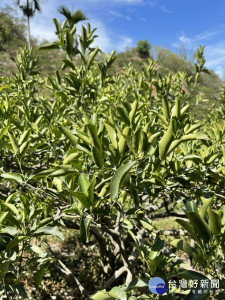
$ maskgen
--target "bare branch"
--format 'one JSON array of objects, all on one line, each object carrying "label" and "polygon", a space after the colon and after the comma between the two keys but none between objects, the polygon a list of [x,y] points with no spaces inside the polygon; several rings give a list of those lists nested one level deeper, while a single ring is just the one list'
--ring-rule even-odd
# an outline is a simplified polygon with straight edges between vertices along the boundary
[{"label": "bare branch", "polygon": [[128,271],[127,267],[124,266],[114,272],[114,274],[106,281],[101,289],[104,288],[106,288],[112,285],[113,282],[115,282],[115,280],[119,278],[123,273]]},{"label": "bare branch", "polygon": [[64,274],[69,277],[74,281],[78,288],[80,292],[85,298],[85,299],[89,299],[88,295],[84,288],[79,281],[76,276],[72,273],[70,269],[68,269],[64,263],[62,261],[58,259],[58,261],[61,267],[60,267],[56,265],[55,266],[56,268]]}]

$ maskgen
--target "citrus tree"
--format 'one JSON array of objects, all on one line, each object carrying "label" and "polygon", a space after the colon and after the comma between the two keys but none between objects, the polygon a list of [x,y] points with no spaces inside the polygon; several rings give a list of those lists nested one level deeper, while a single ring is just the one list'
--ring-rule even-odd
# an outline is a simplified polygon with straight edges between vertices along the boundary
[{"label": "citrus tree", "polygon": [[[166,282],[179,278],[208,280],[216,274],[222,280],[224,264],[224,208],[222,204],[224,187],[224,150],[223,143],[225,127],[223,120],[206,124],[192,119],[189,113],[190,99],[195,96],[195,87],[202,72],[207,72],[202,46],[196,52],[195,73],[191,76],[181,72],[163,77],[157,70],[155,61],[149,60],[142,72],[137,72],[130,64],[121,74],[109,75],[109,69],[116,58],[114,50],[108,55],[93,46],[96,35],[89,23],[82,27],[80,36],[76,32],[76,24],[71,28],[67,19],[61,24],[55,19],[57,39],[54,43],[42,46],[40,50],[61,49],[65,54],[61,70],[56,70],[55,75],[42,80],[38,75],[38,58],[34,57],[31,50],[24,49],[17,57],[17,71],[12,78],[1,78],[0,97],[1,120],[0,131],[1,171],[0,194],[0,258],[1,298],[22,299],[27,297],[23,278],[27,272],[37,288],[41,288],[41,282],[48,270],[53,268],[72,281],[82,299],[151,299],[151,295],[146,287],[150,277],[161,276]],[[96,263],[88,276],[95,279],[95,284],[80,279],[59,255],[55,253],[47,235],[63,240],[66,227],[79,233],[78,241],[96,257]],[[153,220],[175,216],[185,235],[183,238],[168,240],[163,232],[158,232],[153,225]],[[181,250],[192,259],[192,270],[186,270],[185,261],[178,257]],[[197,296],[190,287],[187,299],[209,299],[209,292]],[[177,288],[167,295],[168,299],[186,296]],[[74,47],[74,35],[80,47]]]}]

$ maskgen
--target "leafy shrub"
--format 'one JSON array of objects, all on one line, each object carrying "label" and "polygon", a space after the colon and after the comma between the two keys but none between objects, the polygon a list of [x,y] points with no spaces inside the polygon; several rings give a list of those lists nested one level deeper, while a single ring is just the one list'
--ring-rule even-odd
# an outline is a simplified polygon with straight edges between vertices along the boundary
[{"label": "leafy shrub", "polygon": [[[166,282],[175,278],[209,279],[209,275],[215,274],[223,279],[224,255],[224,208],[220,201],[224,199],[224,121],[216,122],[224,112],[224,108],[214,112],[214,119],[209,125],[190,118],[188,101],[193,97],[196,85],[202,72],[206,72],[202,46],[196,52],[195,72],[191,77],[182,72],[163,76],[157,71],[155,62],[149,59],[141,73],[130,66],[121,74],[109,75],[108,70],[116,58],[114,50],[108,55],[91,46],[96,36],[89,24],[81,29],[81,34],[77,36],[80,47],[73,44],[77,26],[67,26],[67,20],[60,25],[54,18],[58,40],[53,43],[41,46],[41,50],[61,50],[65,55],[62,61],[62,68],[44,80],[38,76],[38,60],[31,51],[25,49],[16,57],[17,71],[13,77],[3,79],[0,89],[0,131],[1,173],[0,196],[0,246],[1,250],[0,259],[1,295],[13,299],[27,298],[23,282],[24,274],[29,270],[37,289],[41,287],[42,280],[52,267],[71,281],[83,299],[152,299],[146,284],[153,275],[163,277]],[[52,249],[51,243],[45,241],[47,235],[63,240],[63,227],[79,231],[79,244],[96,255],[96,263],[89,270],[95,281],[93,285],[86,285],[83,273],[72,272],[68,260]],[[177,222],[184,228],[187,238],[168,241],[162,232],[157,232],[151,221],[172,216],[177,217]],[[183,260],[173,253],[177,249],[192,257],[195,270],[187,270]],[[180,290],[176,290],[173,295],[167,294],[168,299],[183,296]],[[87,259],[84,253],[79,259],[82,266]],[[189,88],[186,94],[183,89],[184,82]],[[76,56],[80,56],[81,64],[76,64]],[[224,101],[224,88],[220,95]],[[209,289],[204,297],[209,297]],[[192,289],[188,295],[194,295]]]}]

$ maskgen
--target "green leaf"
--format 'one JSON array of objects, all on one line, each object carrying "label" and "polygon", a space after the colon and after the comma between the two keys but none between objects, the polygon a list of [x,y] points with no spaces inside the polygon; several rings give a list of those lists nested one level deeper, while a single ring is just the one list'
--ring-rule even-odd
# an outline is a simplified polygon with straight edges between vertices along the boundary
[{"label": "green leaf", "polygon": [[91,158],[92,154],[87,148],[88,147],[83,146],[79,144],[78,144],[76,148],[81,151],[86,153],[87,154],[88,154]]},{"label": "green leaf", "polygon": [[0,92],[4,91],[3,90],[11,87],[11,85],[5,85],[0,87]]},{"label": "green leaf", "polygon": [[39,247],[35,245],[34,244],[31,248],[34,252],[40,255],[41,254],[43,254],[43,250]]},{"label": "green leaf", "polygon": [[130,124],[130,119],[125,109],[123,108],[125,107],[117,107],[117,110],[121,118],[124,122],[126,124],[129,126]]},{"label": "green leaf", "polygon": [[8,212],[0,212],[0,224],[2,224],[7,216],[8,214]]},{"label": "green leaf", "polygon": [[31,130],[29,129],[25,131],[24,131],[22,135],[20,137],[18,144],[20,146],[29,139],[31,132]]},{"label": "green leaf", "polygon": [[111,199],[114,200],[117,198],[119,191],[119,190],[123,183],[123,181],[125,178],[127,174],[136,163],[135,160],[134,162],[130,162],[126,164],[119,167],[119,168],[114,175],[112,179],[110,187]]},{"label": "green leaf", "polygon": [[181,116],[183,116],[188,109],[189,109],[191,105],[189,104],[188,104],[182,108],[181,111]]},{"label": "green leaf", "polygon": [[2,279],[3,279],[8,271],[9,265],[10,265],[10,261],[5,261],[7,262],[1,262],[0,267],[0,275]]},{"label": "green leaf", "polygon": [[18,229],[16,227],[10,226],[8,226],[4,228],[4,232],[8,233],[10,235],[14,236],[18,233]]},{"label": "green leaf", "polygon": [[149,138],[149,142],[150,144],[154,142],[156,138],[160,135],[160,132],[158,132],[154,134]]},{"label": "green leaf", "polygon": [[85,174],[80,174],[78,182],[79,184],[79,189],[81,192],[86,194],[87,196],[87,192],[90,185],[90,183],[88,179]]},{"label": "green leaf", "polygon": [[117,149],[118,145],[117,147],[117,136],[115,131],[111,126],[106,123],[103,125],[105,125],[109,138],[113,146]]},{"label": "green leaf", "polygon": [[62,60],[64,64],[63,65],[61,69],[64,70],[69,67],[70,68],[74,70],[75,70],[75,66],[74,65],[70,60],[66,59]]},{"label": "green leaf", "polygon": [[132,145],[135,152],[136,153],[139,151],[137,150],[142,150],[143,147],[144,133],[141,128],[138,128],[134,135],[133,136],[132,141]]},{"label": "green leaf", "polygon": [[91,145],[92,145],[92,142],[88,135],[84,132],[82,131],[77,130],[73,132],[75,133],[74,134],[79,138],[85,142],[86,144]]},{"label": "green leaf", "polygon": [[17,182],[22,183],[23,181],[20,175],[13,173],[4,173],[0,175],[2,176],[0,177],[6,178],[4,179],[15,180]]},{"label": "green leaf", "polygon": [[11,225],[15,226],[20,227],[20,222],[9,212],[6,218],[7,218],[7,223],[9,223]]},{"label": "green leaf", "polygon": [[124,151],[126,145],[126,141],[124,137],[124,136],[128,136],[130,129],[129,127],[125,127],[122,134],[120,134],[118,146],[119,146],[119,151],[121,155]]},{"label": "green leaf", "polygon": [[206,222],[202,219],[198,213],[199,212],[187,212],[186,214],[195,230],[204,242],[209,242],[211,238],[211,233],[209,228]]},{"label": "green leaf", "polygon": [[140,220],[140,222],[144,228],[148,230],[150,232],[152,232],[153,228],[154,227],[150,224],[142,220]]},{"label": "green leaf", "polygon": [[192,201],[188,200],[185,205],[185,207],[188,213],[189,212],[197,212],[197,209],[196,204]]},{"label": "green leaf", "polygon": [[80,229],[80,234],[82,243],[85,244],[89,242],[89,230],[91,221],[91,217],[87,216],[83,216],[81,220]]},{"label": "green leaf", "polygon": [[211,165],[214,161],[215,159],[216,161],[216,157],[217,159],[220,155],[221,157],[221,153],[217,153],[213,155],[212,156],[207,162],[207,164]]},{"label": "green leaf", "polygon": [[127,300],[127,297],[125,292],[126,288],[126,286],[116,286],[118,287],[113,287],[109,292],[108,294],[113,297],[115,298],[113,299],[123,300]]},{"label": "green leaf", "polygon": [[95,176],[93,175],[90,185],[88,189],[89,201],[92,205],[93,204],[94,196],[95,179]]},{"label": "green leaf", "polygon": [[220,208],[221,213],[222,211],[221,223],[224,227],[225,223],[225,205],[222,205]]},{"label": "green leaf", "polygon": [[163,248],[164,246],[164,241],[162,240],[158,237],[157,236],[153,245],[149,254],[150,261],[151,260],[155,260],[154,263],[154,265],[157,261],[156,259]]},{"label": "green leaf", "polygon": [[13,150],[16,155],[18,151],[19,150],[17,142],[12,134],[8,133],[9,137]]},{"label": "green leaf", "polygon": [[176,219],[175,221],[183,227],[192,237],[192,238],[196,239],[197,238],[196,235],[195,231],[192,225],[188,222],[184,220],[180,219]]},{"label": "green leaf", "polygon": [[133,121],[135,117],[138,104],[137,100],[136,100],[132,103],[132,107],[129,115],[130,120],[130,124],[133,124]]},{"label": "green leaf", "polygon": [[71,130],[70,130],[63,126],[60,126],[59,128],[69,139],[72,143],[73,144],[76,146],[77,145],[77,141],[78,141],[77,137],[75,136],[74,135]]},{"label": "green leaf", "polygon": [[195,155],[187,155],[183,157],[182,156],[182,160],[188,160],[200,163],[202,162],[202,160],[199,156]]},{"label": "green leaf", "polygon": [[20,147],[19,150],[19,154],[20,158],[24,157],[30,145],[30,141],[28,141],[24,142]]},{"label": "green leaf", "polygon": [[181,109],[181,105],[180,100],[177,96],[175,99],[175,103],[174,112],[173,116],[178,119],[180,118]]},{"label": "green leaf", "polygon": [[170,114],[169,107],[168,98],[165,96],[163,96],[162,99],[162,106],[163,106],[162,108],[164,117],[167,119],[169,119]]},{"label": "green leaf", "polygon": [[183,251],[188,254],[188,255],[193,256],[194,248],[189,245],[189,243],[183,240],[179,239],[176,239],[171,242],[170,243],[170,244],[178,249]]},{"label": "green leaf", "polygon": [[50,168],[52,169],[45,170],[40,172],[36,174],[29,178],[32,180],[35,180],[39,178],[42,178],[49,177],[47,176],[55,171],[55,168]]},{"label": "green leaf", "polygon": [[172,142],[168,150],[167,154],[169,154],[182,143],[187,141],[194,140],[208,140],[209,138],[205,135],[201,133],[197,133],[199,134],[192,134],[184,135],[181,139],[175,140]]},{"label": "green leaf", "polygon": [[70,34],[70,29],[67,29],[66,34],[66,49],[68,53],[68,54],[72,54],[73,48],[73,37],[71,33]]},{"label": "green leaf", "polygon": [[101,145],[99,140],[97,132],[97,128],[96,125],[90,124],[88,124],[86,125],[88,129],[89,135],[92,141],[92,145],[95,147],[99,149],[101,149]]},{"label": "green leaf", "polygon": [[[98,114],[96,113],[94,113],[89,120],[89,124],[96,125],[97,125],[98,118]],[[88,123],[88,119],[87,117],[87,121]]]},{"label": "green leaf", "polygon": [[59,34],[60,30],[60,26],[56,18],[53,18],[53,23],[55,24],[56,30],[56,34]]},{"label": "green leaf", "polygon": [[69,165],[61,165],[63,166],[59,166],[61,167],[48,175],[50,177],[55,177],[64,176],[72,174],[77,173],[77,172],[78,171]]},{"label": "green leaf", "polygon": [[189,134],[201,127],[204,125],[201,124],[197,124],[192,126],[185,132],[185,134]]},{"label": "green leaf", "polygon": [[217,234],[219,234],[221,231],[221,222],[220,217],[215,211],[214,213],[210,207],[209,207],[207,211],[208,212],[209,220],[209,227],[212,233]]},{"label": "green leaf", "polygon": [[99,52],[99,48],[95,48],[89,55],[88,60],[88,64],[87,62],[88,67],[90,67],[94,59],[98,53]]},{"label": "green leaf", "polygon": [[109,295],[106,291],[107,290],[103,290],[96,293],[96,294],[90,297],[90,299],[95,300],[115,300],[115,298],[110,296]]},{"label": "green leaf", "polygon": [[76,199],[80,201],[83,206],[84,207],[88,209],[90,209],[91,203],[90,203],[88,198],[86,194],[81,192],[72,192],[71,190],[71,193]]},{"label": "green leaf", "polygon": [[29,236],[17,236],[15,237],[7,244],[6,249],[7,251],[13,248],[19,244],[21,242],[29,238]]},{"label": "green leaf", "polygon": [[60,49],[60,47],[58,43],[54,42],[55,43],[50,43],[40,46],[39,49],[41,51],[45,50],[49,50]]},{"label": "green leaf", "polygon": [[127,288],[127,291],[132,289],[135,288],[139,288],[148,286],[148,284],[149,280],[144,278],[137,278],[133,279],[130,283]]},{"label": "green leaf", "polygon": [[5,206],[11,210],[15,215],[16,213],[16,216],[19,216],[19,212],[15,206],[16,205],[14,205],[10,203],[5,202],[4,205]]},{"label": "green leaf", "polygon": [[35,271],[34,278],[35,285],[38,289],[39,288],[41,281],[45,273],[46,267],[45,265],[43,266],[36,272]]},{"label": "green leaf", "polygon": [[93,147],[92,151],[93,157],[93,159],[97,167],[101,168],[99,169],[103,168],[104,164],[104,162],[101,150],[96,147]]},{"label": "green leaf", "polygon": [[167,130],[164,134],[162,138],[159,142],[159,152],[160,158],[162,158],[166,155],[168,148],[169,148],[173,138],[174,128],[172,120],[171,119],[169,126]]},{"label": "green leaf", "polygon": [[61,239],[62,240],[64,240],[63,234],[62,233],[57,226],[53,227],[47,226],[42,227],[38,228],[35,232],[35,234],[39,234],[42,233],[46,235],[52,235],[57,237]]},{"label": "green leaf", "polygon": [[201,218],[205,219],[205,218],[207,211],[207,210],[211,205],[213,201],[213,197],[212,197],[208,200],[207,200],[202,197],[201,198],[201,202],[202,200],[203,204],[199,210],[199,214],[201,217]]},{"label": "green leaf", "polygon": [[63,165],[67,165],[68,164],[72,161],[79,157],[81,155],[77,152],[73,153],[72,153],[68,155],[68,156],[64,158],[63,163]]},{"label": "green leaf", "polygon": [[168,122],[164,115],[158,113],[157,115],[162,122],[167,126],[168,126]]}]

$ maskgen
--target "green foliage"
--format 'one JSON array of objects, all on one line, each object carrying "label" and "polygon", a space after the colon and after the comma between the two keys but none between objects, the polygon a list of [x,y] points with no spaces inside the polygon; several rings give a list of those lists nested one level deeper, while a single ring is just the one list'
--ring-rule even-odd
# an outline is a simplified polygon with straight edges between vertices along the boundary
[{"label": "green foliage", "polygon": [[0,53],[3,52],[8,52],[12,58],[16,53],[19,47],[23,47],[26,41],[25,34],[25,26],[23,20],[20,19],[15,16],[16,14],[15,10],[12,9],[8,7],[4,8],[6,9],[1,9],[0,14]]},{"label": "green foliage", "polygon": [[150,56],[150,50],[151,46],[149,42],[146,40],[140,40],[142,41],[138,41],[136,50],[137,50],[138,55],[142,58],[149,58]]},{"label": "green foliage", "polygon": [[[2,295],[13,294],[14,299],[26,298],[23,278],[28,270],[36,288],[41,289],[47,270],[52,268],[71,280],[83,299],[151,299],[152,295],[145,286],[151,277],[160,276],[167,282],[174,278],[200,278],[207,279],[213,274],[222,280],[225,261],[224,242],[224,207],[222,203],[225,186],[225,155],[224,142],[225,130],[224,117],[224,107],[213,112],[215,119],[208,124],[193,119],[190,115],[190,99],[196,97],[195,90],[202,72],[207,72],[202,47],[196,52],[195,72],[190,76],[183,72],[163,76],[157,69],[154,60],[147,60],[142,71],[137,71],[129,64],[123,73],[113,75],[108,70],[116,59],[114,51],[108,55],[93,46],[96,29],[92,29],[89,24],[81,27],[81,34],[77,35],[67,19],[61,24],[54,18],[57,39],[54,43],[40,46],[42,51],[56,49],[63,53],[61,69],[44,79],[38,76],[38,60],[32,50],[23,49],[16,57],[17,70],[12,77],[1,80],[0,93],[0,165],[0,246],[1,250],[0,283]],[[96,278],[97,286],[87,281],[78,274],[72,272],[61,254],[56,254],[51,247],[51,242],[46,242],[47,236],[63,241],[63,228],[71,228],[78,231],[80,247],[96,254],[96,266],[88,269],[89,275]],[[185,231],[186,237],[169,241],[164,234],[155,229],[153,219],[176,216],[179,224]],[[193,271],[187,270],[184,266],[185,261],[172,253],[175,247],[194,259]],[[179,290],[167,295],[168,299],[181,295]],[[224,101],[224,89],[221,89],[221,101]],[[183,89],[184,84],[189,88],[186,94]],[[88,258],[80,257],[80,264]],[[189,298],[195,294],[193,290],[189,292]],[[74,45],[75,34],[78,46]],[[182,209],[185,205],[185,215]],[[220,264],[215,263],[219,258]]]}]

